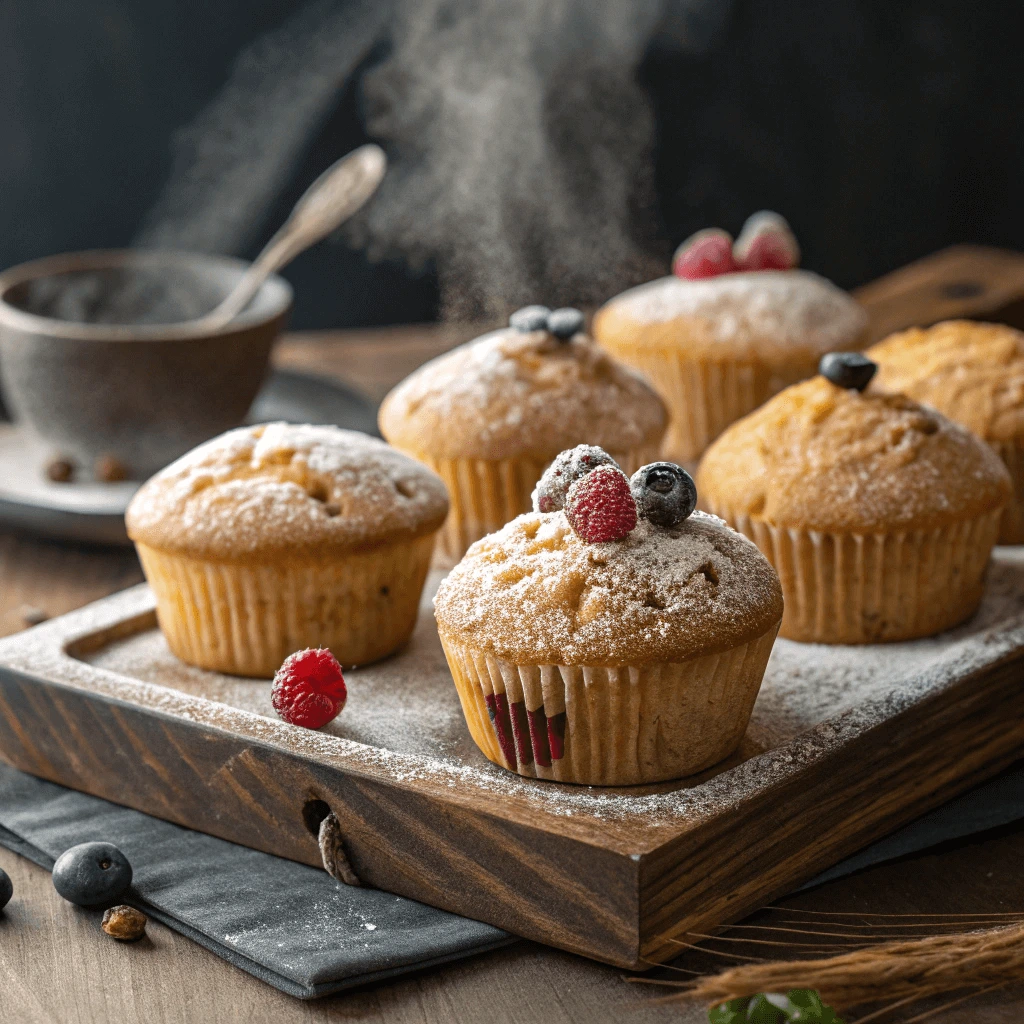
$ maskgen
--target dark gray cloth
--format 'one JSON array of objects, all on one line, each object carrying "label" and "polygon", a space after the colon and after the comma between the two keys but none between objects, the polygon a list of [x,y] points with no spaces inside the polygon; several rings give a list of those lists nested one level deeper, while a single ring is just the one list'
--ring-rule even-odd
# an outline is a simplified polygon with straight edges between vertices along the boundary
[{"label": "dark gray cloth", "polygon": [[[462,957],[515,941],[498,929],[376,890],[343,886],[333,881],[325,872],[198,833],[35,778],[0,763],[0,843],[49,869],[65,848],[90,840],[112,840],[130,857],[135,873],[131,903],[242,969],[290,994],[308,999]],[[971,792],[957,798],[821,874],[803,888],[824,883],[869,866],[1024,819],[1024,763],[1019,763]]]},{"label": "dark gray cloth", "polygon": [[133,864],[134,880],[129,902],[244,970],[279,989],[302,998],[318,997],[357,985],[456,959],[512,942],[512,938],[499,929],[374,889],[349,887],[335,882],[326,872],[195,832],[120,806],[34,778],[0,763],[0,843],[48,869],[65,849],[82,842],[105,839],[118,845]]}]

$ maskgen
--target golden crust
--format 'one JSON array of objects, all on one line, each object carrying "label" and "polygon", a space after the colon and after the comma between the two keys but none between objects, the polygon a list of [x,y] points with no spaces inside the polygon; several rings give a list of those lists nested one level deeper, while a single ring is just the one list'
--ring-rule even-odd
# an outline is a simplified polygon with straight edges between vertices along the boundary
[{"label": "golden crust", "polygon": [[617,452],[657,444],[666,427],[667,413],[661,399],[636,373],[614,362],[581,333],[568,342],[560,342],[544,331],[524,333],[507,328],[484,336],[426,363],[391,391],[380,408],[379,421],[382,435],[402,450],[441,459],[466,458],[494,461],[527,455],[546,461],[579,443],[591,443]]},{"label": "golden crust", "polygon": [[789,388],[724,432],[705,453],[697,477],[698,494],[713,508],[727,509],[777,526],[840,533],[868,533],[936,528],[1001,508],[1012,492],[1007,471],[993,450],[959,425],[905,397],[865,393],[839,388],[819,376]]},{"label": "golden crust", "polygon": [[915,328],[894,334],[872,347],[867,354],[880,366],[871,389],[891,393],[902,393],[937,410],[989,441],[1024,441],[1024,333],[1004,325],[958,320],[944,322],[927,329]]},{"label": "golden crust", "polygon": [[563,512],[525,514],[475,544],[441,585],[434,604],[441,638],[487,652],[519,665],[631,666],[682,662],[693,657],[729,650],[765,634],[780,622],[783,609],[782,590],[775,571],[754,544],[713,516],[697,512],[674,530],[657,529],[643,520],[623,541],[587,545],[570,528]]},{"label": "golden crust", "polygon": [[369,435],[333,427],[275,423],[235,429],[199,446],[151,478],[137,493],[125,514],[130,538],[157,550],[218,562],[246,562],[270,558],[308,560],[331,554],[368,550],[398,540],[410,540],[437,530],[447,515],[448,503],[445,485],[433,472]]},{"label": "golden crust", "polygon": [[742,360],[777,367],[784,380],[792,379],[795,372],[813,372],[822,353],[857,348],[866,340],[867,316],[851,296],[823,278],[806,270],[787,271],[729,274],[706,280],[690,281],[670,276],[633,288],[610,300],[594,317],[594,333],[597,340],[615,354],[623,354],[631,347],[669,348],[709,361]]}]

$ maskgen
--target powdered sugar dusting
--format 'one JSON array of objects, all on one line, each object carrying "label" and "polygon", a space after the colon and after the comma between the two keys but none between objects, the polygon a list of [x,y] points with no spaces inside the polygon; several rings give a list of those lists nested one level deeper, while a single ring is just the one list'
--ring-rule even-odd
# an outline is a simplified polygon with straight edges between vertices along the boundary
[{"label": "powdered sugar dusting", "polygon": [[683,317],[706,319],[710,339],[722,344],[733,344],[751,338],[769,339],[778,344],[797,345],[824,353],[833,349],[846,347],[867,327],[867,315],[850,295],[817,274],[804,270],[723,274],[713,278],[692,281],[669,275],[621,293],[604,308],[640,323],[661,323]]},{"label": "powdered sugar dusting", "polygon": [[130,536],[158,549],[221,559],[240,558],[259,552],[322,548],[347,549],[419,535],[440,526],[448,509],[444,484],[432,472],[374,437],[336,427],[275,423],[236,429],[203,444],[161,471],[141,488],[129,506],[126,519]]},{"label": "powdered sugar dusting", "polygon": [[588,545],[572,530],[563,511],[526,514],[474,544],[440,587],[435,605],[440,630],[460,642],[520,664],[599,665],[632,665],[682,661],[692,656],[729,649],[762,635],[779,621],[783,610],[778,577],[756,547],[715,517],[697,512],[673,530],[660,529],[643,520],[622,540]]},{"label": "powdered sugar dusting", "polygon": [[[871,647],[828,647],[778,640],[739,756],[699,776],[674,783],[624,789],[580,787],[520,778],[488,763],[470,741],[429,612],[429,587],[419,625],[408,648],[392,658],[349,674],[350,701],[342,715],[326,729],[316,733],[278,721],[269,706],[269,683],[232,679],[183,667],[167,652],[152,616],[153,599],[144,585],[0,642],[0,662],[28,675],[46,676],[164,714],[221,729],[253,742],[268,743],[326,765],[457,803],[488,796],[505,816],[539,825],[569,820],[578,835],[600,835],[603,841],[634,849],[635,835],[617,828],[641,820],[652,845],[685,825],[735,811],[748,797],[798,776],[802,768],[840,749],[853,738],[1024,647],[1024,551],[998,548],[982,608],[970,623],[933,639]],[[89,637],[107,626],[134,621],[124,639],[91,651]],[[77,658],[61,652],[62,644],[75,636],[83,640],[69,643]]]},{"label": "powdered sugar dusting", "polygon": [[532,453],[546,459],[583,442],[619,452],[658,442],[668,419],[660,398],[636,373],[614,362],[587,337],[578,333],[571,341],[561,342],[543,330],[526,333],[508,329],[489,333],[425,364],[391,392],[381,407],[380,420],[383,435],[404,450],[428,453],[439,458],[475,458],[496,460]]}]

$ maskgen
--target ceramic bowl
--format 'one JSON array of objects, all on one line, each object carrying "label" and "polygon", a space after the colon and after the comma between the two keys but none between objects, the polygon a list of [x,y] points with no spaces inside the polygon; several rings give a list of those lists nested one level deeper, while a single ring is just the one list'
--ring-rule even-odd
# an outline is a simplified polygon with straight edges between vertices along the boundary
[{"label": "ceramic bowl", "polygon": [[[228,257],[167,251],[115,250],[64,254],[23,264],[0,274],[0,376],[5,402],[14,419],[37,434],[55,454],[74,460],[87,476],[99,460],[113,458],[135,478],[144,478],[203,441],[242,422],[264,379],[271,348],[291,309],[292,289],[282,278],[273,275],[240,315],[219,332],[196,330],[179,316],[198,317],[224,298],[248,266],[244,261]],[[95,322],[98,315],[112,321],[123,318],[131,322]]]}]

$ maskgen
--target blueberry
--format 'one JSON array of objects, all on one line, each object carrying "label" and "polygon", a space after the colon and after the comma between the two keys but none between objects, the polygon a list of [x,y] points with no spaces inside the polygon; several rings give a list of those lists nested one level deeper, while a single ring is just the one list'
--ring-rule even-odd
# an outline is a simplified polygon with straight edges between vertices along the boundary
[{"label": "blueberry", "polygon": [[577,333],[582,330],[585,322],[583,313],[577,309],[569,307],[563,307],[549,313],[546,320],[547,330],[559,340],[569,340]]},{"label": "blueberry", "polygon": [[548,307],[540,305],[529,305],[518,310],[511,315],[509,321],[509,326],[522,333],[546,329],[547,319],[551,311]]},{"label": "blueberry", "polygon": [[0,869],[0,910],[3,909],[13,896],[13,884],[7,873],[2,869]]},{"label": "blueberry", "polygon": [[115,845],[105,842],[88,842],[73,847],[66,851],[57,859],[52,872],[53,884],[58,893],[68,901],[81,906],[94,906],[116,899],[126,891],[132,880],[132,867],[124,855]]},{"label": "blueberry", "polygon": [[572,484],[600,465],[617,466],[613,458],[602,449],[596,446],[583,444],[560,453],[548,467],[538,482],[532,495],[534,511],[551,512],[564,509],[567,493]]},{"label": "blueberry", "polygon": [[667,462],[657,462],[640,468],[630,479],[630,488],[637,505],[639,515],[658,527],[670,528],[677,526],[690,516],[696,507],[697,495],[695,484],[689,473],[678,465]]},{"label": "blueberry", "polygon": [[843,388],[863,391],[869,384],[877,369],[877,364],[860,353],[848,352],[832,352],[824,355],[819,362],[819,373],[835,385]]}]

